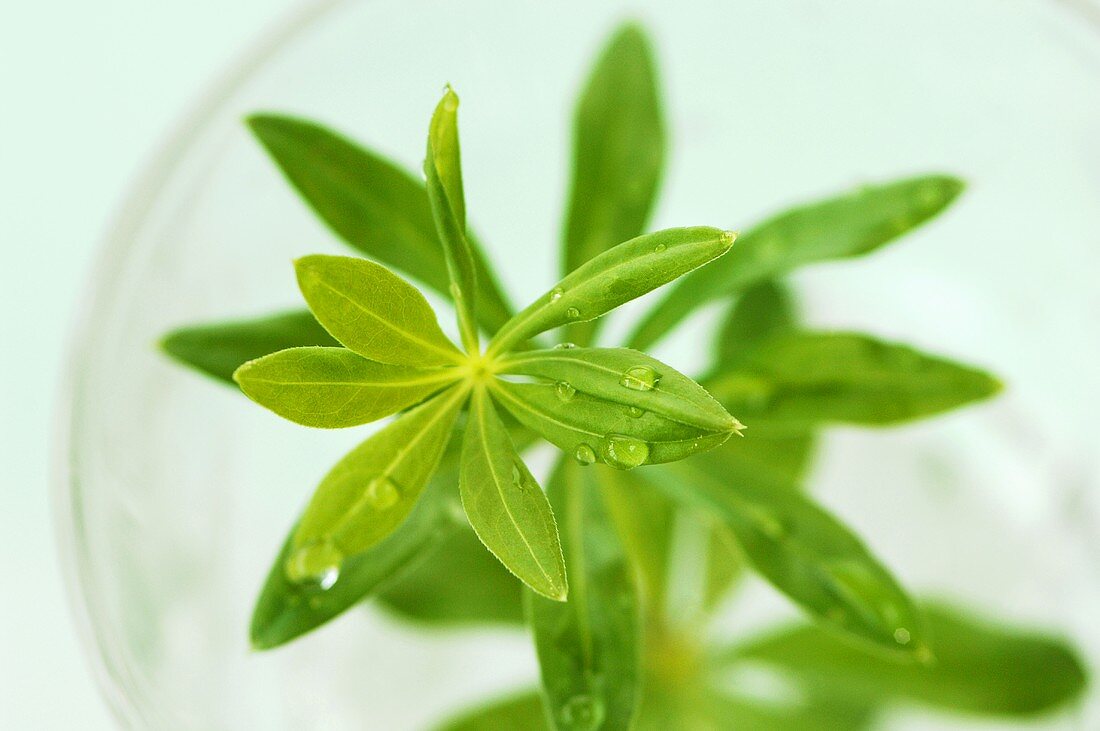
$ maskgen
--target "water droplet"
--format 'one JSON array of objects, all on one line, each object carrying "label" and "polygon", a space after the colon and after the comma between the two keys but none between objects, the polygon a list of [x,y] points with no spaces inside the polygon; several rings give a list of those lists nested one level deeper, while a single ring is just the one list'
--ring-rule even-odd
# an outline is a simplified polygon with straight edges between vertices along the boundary
[{"label": "water droplet", "polygon": [[573,454],[574,458],[580,465],[585,466],[593,464],[596,460],[596,455],[592,447],[583,443],[576,446]]},{"label": "water droplet", "polygon": [[580,317],[580,311],[575,307],[570,307],[566,312],[567,317],[570,319],[576,319]]},{"label": "water droplet", "polygon": [[697,440],[692,443],[691,448],[694,450],[698,450],[701,446],[701,442]]},{"label": "water droplet", "polygon": [[523,478],[522,472],[518,464],[513,463],[512,468],[512,480],[515,485],[522,487],[524,481]]},{"label": "water droplet", "polygon": [[387,477],[376,477],[369,482],[366,491],[366,499],[373,508],[377,510],[385,510],[396,504],[400,499],[400,492],[395,483]]},{"label": "water droplet", "polygon": [[646,442],[632,437],[617,435],[609,435],[601,446],[601,452],[605,462],[614,468],[626,470],[634,468],[644,463],[649,455],[649,448]]},{"label": "water droplet", "polygon": [[901,645],[906,645],[911,641],[911,633],[905,627],[898,627],[895,631],[893,636],[896,642]]},{"label": "water droplet", "polygon": [[667,248],[665,244],[657,244],[654,249],[654,253],[660,253],[664,252]]},{"label": "water droplet", "polygon": [[735,241],[738,236],[738,232],[728,230],[723,232],[721,237],[724,243],[732,245]]},{"label": "water droplet", "polygon": [[338,579],[344,556],[335,543],[329,540],[319,540],[310,542],[297,549],[284,564],[284,573],[289,581],[301,584],[316,584],[322,589],[329,589]]},{"label": "water droplet", "polygon": [[638,407],[634,406],[630,406],[627,411],[628,415],[633,418],[641,418],[645,414],[644,410]]},{"label": "water droplet", "polygon": [[571,342],[563,342],[554,346],[554,349],[572,349],[577,348],[575,344]]},{"label": "water droplet", "polygon": [[568,402],[572,400],[576,393],[576,388],[564,381],[556,382],[555,389],[556,393],[559,399],[564,402]]},{"label": "water droplet", "polygon": [[660,381],[660,375],[648,366],[643,365],[629,368],[625,372],[620,379],[620,384],[627,388],[638,391],[652,391]]},{"label": "water droplet", "polygon": [[582,694],[570,698],[562,708],[561,713],[562,721],[569,727],[586,731],[590,731],[599,727],[604,718],[604,709],[602,703],[588,695]]},{"label": "water droplet", "polygon": [[564,291],[561,287],[557,287],[550,291],[550,302],[556,302],[562,298]]}]

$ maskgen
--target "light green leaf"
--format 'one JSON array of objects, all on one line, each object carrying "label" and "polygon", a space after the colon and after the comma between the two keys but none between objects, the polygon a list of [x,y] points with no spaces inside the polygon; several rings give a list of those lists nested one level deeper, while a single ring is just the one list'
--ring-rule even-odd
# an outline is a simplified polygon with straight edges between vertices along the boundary
[{"label": "light green leaf", "polygon": [[179,328],[168,333],[159,343],[160,347],[174,359],[234,386],[233,373],[246,362],[288,348],[304,346],[335,346],[339,344],[316,320],[309,311],[283,313],[260,318],[227,322],[209,323]]},{"label": "light green leaf", "polygon": [[428,302],[413,286],[380,265],[364,259],[321,255],[310,255],[295,262],[300,289],[318,321],[342,344],[370,360],[397,365],[432,366],[461,362],[462,354],[444,335]]},{"label": "light green leaf", "polygon": [[662,493],[649,488],[649,484],[638,478],[636,473],[617,471],[603,471],[600,480],[609,515],[616,526],[625,551],[638,576],[640,594],[650,609],[657,613],[664,612],[669,571],[669,544],[677,506]]},{"label": "light green leaf", "polygon": [[287,419],[306,426],[326,428],[340,428],[368,423],[405,409],[460,378],[455,368],[423,369],[377,363],[344,348],[324,347],[303,347],[284,350],[247,363],[240,367],[234,377],[244,393],[254,401]]},{"label": "light green leaf", "polygon": [[431,120],[426,159],[424,169],[427,182],[427,191],[437,231],[441,240],[450,282],[450,291],[456,305],[463,342],[468,352],[478,352],[478,340],[475,313],[476,277],[471,249],[466,237],[466,216],[457,125],[458,96],[448,86],[443,97],[437,106]]},{"label": "light green leaf", "polygon": [[465,386],[456,386],[432,398],[375,433],[336,464],[319,485],[303,516],[295,535],[294,552],[287,564],[287,572],[293,580],[325,581],[328,573],[339,570],[343,560],[373,546],[395,530],[409,514],[438,464],[467,393]]},{"label": "light green leaf", "polygon": [[[447,268],[423,184],[393,163],[320,125],[291,117],[265,114],[249,117],[249,126],[303,198],[337,235],[370,257],[406,273],[446,297],[451,298]],[[489,331],[495,331],[511,317],[512,312],[478,246],[470,239],[477,279],[480,323]]]},{"label": "light green leaf", "polygon": [[502,698],[463,712],[457,717],[434,727],[434,731],[550,731],[545,718],[542,699],[538,691],[533,689]]},{"label": "light green leaf", "polygon": [[540,333],[566,324],[594,319],[633,299],[661,286],[725,253],[733,245],[734,237],[732,233],[706,227],[669,229],[641,236],[618,245],[583,264],[503,326],[489,345],[489,354],[500,354],[509,350]]},{"label": "light green leaf", "polygon": [[723,409],[705,390],[691,379],[648,355],[628,349],[574,348],[523,352],[505,360],[500,366],[503,373],[536,377],[554,382],[562,397],[573,392],[580,392],[633,409],[635,414],[645,411],[707,431],[718,432],[732,432],[741,427],[740,423]]},{"label": "light green leaf", "polygon": [[725,523],[734,534],[744,554],[761,575],[809,613],[832,626],[890,651],[924,660],[928,658],[922,615],[893,577],[846,527],[798,492],[791,490],[762,490],[750,481],[741,482],[732,469],[720,480],[721,467],[699,469],[698,462],[720,457],[708,454],[674,466],[646,471],[643,477],[680,503],[708,512]]},{"label": "light green leaf", "polygon": [[524,620],[522,604],[522,585],[485,547],[468,526],[455,525],[424,549],[418,559],[411,568],[386,585],[376,598],[385,608],[403,618],[435,625],[507,624],[520,625]]},{"label": "light green leaf", "polygon": [[716,341],[716,360],[722,369],[729,369],[761,342],[772,336],[794,330],[797,319],[793,298],[786,288],[774,281],[764,281],[749,288],[742,294],[719,329]]},{"label": "light green leaf", "polygon": [[[637,24],[626,24],[619,29],[600,56],[578,101],[574,125],[572,185],[564,230],[563,274],[567,274],[614,245],[642,234],[656,199],[665,157],[665,133],[652,51],[643,30]],[[571,326],[568,337],[585,345],[595,332],[598,320]]]},{"label": "light green leaf", "polygon": [[726,441],[733,431],[712,432],[678,422],[648,411],[639,414],[637,410],[578,391],[563,398],[563,392],[555,383],[516,383],[497,379],[492,382],[493,393],[517,420],[584,464],[600,461],[620,469],[629,469],[645,464],[656,464],[679,460],[708,450]]},{"label": "light green leaf", "polygon": [[876,186],[867,186],[842,196],[789,210],[763,223],[740,238],[736,256],[712,264],[679,282],[650,312],[635,330],[629,341],[631,348],[646,349],[699,307],[715,299],[736,294],[759,282],[778,277],[804,265],[866,254],[916,228],[941,212],[961,193],[964,184],[959,179],[942,175],[929,175]]},{"label": "light green leaf", "polygon": [[886,343],[863,335],[843,333],[794,332],[770,338],[739,360],[733,369],[704,380],[707,389],[728,408],[740,413],[753,430],[768,434],[797,432],[829,423],[845,423],[872,426],[888,425],[929,416],[987,398],[1000,391],[1000,383],[987,373],[899,345]]},{"label": "light green leaf", "polygon": [[553,514],[545,495],[519,456],[512,441],[485,391],[477,388],[473,397],[463,451],[463,461],[460,477],[460,495],[470,523],[485,546],[516,576],[535,591],[556,601],[564,601],[567,593],[565,567]]},{"label": "light green leaf", "polygon": [[641,695],[641,635],[637,591],[622,546],[605,508],[598,474],[564,458],[559,463],[546,492],[562,526],[562,540],[571,589],[569,602],[555,602],[528,592],[526,596],[529,622],[533,632],[549,714],[558,730],[629,729]]},{"label": "light green leaf", "polygon": [[388,536],[371,548],[345,559],[333,584],[323,591],[316,583],[289,581],[285,566],[292,556],[297,525],[289,534],[269,573],[254,610],[250,631],[252,647],[258,650],[274,649],[326,623],[378,590],[397,581],[455,529],[451,516],[459,508],[456,488],[461,441],[457,437],[452,439],[435,475],[407,519]]},{"label": "light green leaf", "polygon": [[808,686],[857,701],[912,701],[942,709],[996,716],[1029,716],[1063,706],[1079,698],[1087,685],[1086,671],[1075,651],[1064,641],[1035,633],[994,625],[948,607],[935,605],[926,607],[930,643],[936,661],[929,665],[893,662],[813,626],[791,628],[735,648],[721,656],[721,666],[762,665],[784,673]]}]

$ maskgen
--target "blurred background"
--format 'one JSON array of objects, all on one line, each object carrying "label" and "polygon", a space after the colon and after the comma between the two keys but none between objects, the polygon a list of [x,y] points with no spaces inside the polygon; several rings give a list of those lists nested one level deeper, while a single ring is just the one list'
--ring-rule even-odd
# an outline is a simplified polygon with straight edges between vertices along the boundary
[{"label": "blurred background", "polygon": [[0,343],[0,512],[0,540],[10,560],[0,597],[0,728],[32,731],[79,728],[91,731],[116,728],[96,690],[84,648],[78,644],[67,596],[63,592],[49,498],[50,455],[62,361],[96,250],[130,186],[180,118],[250,42],[293,4],[290,0],[193,1],[188,3],[100,0],[93,3],[65,2],[7,3],[0,14],[0,248],[8,275],[0,291]]}]

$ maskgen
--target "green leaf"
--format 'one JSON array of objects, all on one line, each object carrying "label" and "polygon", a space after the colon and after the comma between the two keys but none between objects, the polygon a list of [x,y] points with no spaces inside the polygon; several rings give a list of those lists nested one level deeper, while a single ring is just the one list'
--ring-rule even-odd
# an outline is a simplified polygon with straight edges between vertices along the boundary
[{"label": "green leaf", "polygon": [[535,591],[556,601],[564,601],[567,593],[565,567],[553,514],[545,495],[519,456],[511,439],[483,388],[474,392],[463,452],[463,463],[460,475],[460,492],[464,508],[471,524],[481,541],[516,576]]},{"label": "green leaf", "polygon": [[912,655],[921,660],[928,658],[922,615],[893,577],[848,529],[797,491],[761,489],[751,481],[741,481],[731,468],[720,479],[721,465],[701,470],[698,464],[721,456],[705,455],[671,467],[647,471],[643,476],[679,503],[711,513],[731,529],[747,559],[764,578],[811,614],[835,628],[901,655]]},{"label": "green leaf", "polygon": [[[578,101],[574,125],[572,185],[564,230],[563,274],[567,274],[614,245],[642,234],[656,199],[665,158],[665,133],[652,50],[643,30],[635,24],[626,24],[619,29],[600,56]],[[597,321],[573,325],[569,332],[570,339],[586,344],[595,332]]]},{"label": "green leaf", "polygon": [[678,422],[648,411],[639,414],[635,409],[578,391],[571,393],[552,383],[516,383],[497,379],[492,382],[493,393],[517,420],[585,465],[600,461],[620,469],[629,469],[645,464],[656,464],[679,460],[710,449],[726,441],[733,431],[712,432]]},{"label": "green leaf", "polygon": [[729,368],[752,350],[754,346],[772,336],[794,330],[797,319],[794,302],[788,290],[775,281],[764,281],[747,289],[730,310],[729,315],[720,327],[716,342],[716,361],[724,368]]},{"label": "green leaf", "polygon": [[[451,298],[447,268],[437,235],[424,185],[408,173],[376,153],[366,150],[323,126],[307,121],[279,115],[256,115],[249,118],[249,126],[303,198],[337,235],[370,257],[410,275],[446,297]],[[512,316],[511,310],[477,245],[470,240],[477,280],[480,322],[488,331],[495,331]]]},{"label": "green leaf", "polygon": [[246,362],[288,348],[303,346],[334,346],[339,344],[316,320],[309,311],[283,313],[260,318],[220,323],[210,323],[178,328],[165,335],[159,344],[165,352],[178,361],[234,386],[233,373]]},{"label": "green leaf", "polygon": [[464,386],[456,386],[413,409],[371,436],[342,459],[326,476],[318,487],[302,518],[294,539],[295,550],[286,566],[291,579],[323,581],[334,570],[339,571],[343,560],[373,546],[395,530],[409,514],[439,463],[459,411],[468,393]]},{"label": "green leaf", "polygon": [[669,229],[641,236],[618,245],[583,264],[503,326],[490,344],[488,351],[491,355],[503,353],[542,332],[571,323],[594,319],[722,255],[733,245],[733,233],[707,227]]},{"label": "green leaf", "polygon": [[[693,707],[683,709],[686,715],[684,722],[678,729],[702,731],[805,731],[810,728],[830,731],[861,731],[872,728],[876,714],[873,708],[849,705],[831,699],[811,698],[791,700],[760,699],[712,690],[703,695]],[[644,726],[638,731],[646,731]]]},{"label": "green leaf", "polygon": [[567,459],[561,460],[548,485],[548,497],[562,525],[562,539],[572,594],[568,602],[554,602],[527,592],[527,609],[537,651],[548,712],[558,730],[629,729],[641,695],[641,635],[637,591],[623,549],[603,502],[598,474]]},{"label": "green leaf", "polygon": [[554,382],[561,398],[579,391],[632,409],[639,416],[639,411],[648,412],[707,431],[731,432],[741,428],[740,423],[723,409],[712,396],[691,379],[648,355],[628,349],[574,348],[523,352],[505,360],[500,366],[502,373],[530,376]]},{"label": "green leaf", "polygon": [[618,471],[605,471],[599,476],[608,513],[616,526],[624,549],[638,576],[640,593],[649,608],[658,613],[665,610],[669,564],[669,548],[676,507],[664,494],[652,489],[634,473]]},{"label": "green leaf", "polygon": [[377,598],[385,608],[403,618],[420,622],[445,625],[498,624],[518,625],[523,623],[522,584],[492,556],[469,527],[456,525],[422,551],[420,557],[410,569],[385,586]]},{"label": "green leaf", "polygon": [[432,728],[436,731],[551,731],[546,722],[541,695],[536,690],[532,689],[496,700],[470,710],[464,711],[457,717]]},{"label": "green leaf", "polygon": [[318,321],[338,340],[349,349],[371,360],[397,365],[431,366],[460,363],[463,355],[447,338],[440,329],[434,313],[424,296],[411,285],[382,266],[363,259],[312,254],[295,262],[300,289]]},{"label": "green leaf", "polygon": [[819,262],[864,255],[916,228],[941,212],[961,193],[964,184],[959,179],[942,175],[931,175],[862,188],[839,197],[792,209],[765,222],[740,238],[736,256],[715,263],[682,280],[650,312],[637,327],[629,340],[630,347],[647,349],[697,308],[715,299],[736,294],[757,283],[783,275],[801,266]]},{"label": "green leaf", "polygon": [[795,627],[739,646],[722,655],[722,662],[733,667],[744,664],[763,665],[782,672],[809,686],[858,701],[912,701],[942,709],[998,716],[1028,716],[1063,706],[1079,698],[1087,685],[1086,671],[1075,651],[1062,640],[1034,633],[991,624],[946,606],[928,606],[925,611],[935,663],[928,665],[893,662],[813,626]]},{"label": "green leaf", "polygon": [[431,119],[426,159],[424,169],[427,182],[427,191],[436,227],[441,241],[450,281],[450,291],[455,302],[464,345],[469,353],[478,352],[477,328],[474,315],[476,284],[472,252],[466,237],[466,216],[457,125],[458,96],[448,86]]},{"label": "green leaf", "polygon": [[990,397],[1001,389],[999,382],[987,373],[899,345],[885,343],[864,335],[841,333],[795,332],[771,337],[740,359],[732,370],[704,380],[709,391],[728,408],[743,416],[753,429],[771,434],[797,432],[829,423],[844,423],[871,426],[889,425],[925,417]]},{"label": "green leaf", "polygon": [[244,364],[235,374],[235,380],[249,398],[285,418],[306,426],[326,428],[340,428],[368,423],[405,409],[458,379],[457,369],[424,369],[384,364],[368,360],[345,348],[323,347],[303,347],[284,350]]}]

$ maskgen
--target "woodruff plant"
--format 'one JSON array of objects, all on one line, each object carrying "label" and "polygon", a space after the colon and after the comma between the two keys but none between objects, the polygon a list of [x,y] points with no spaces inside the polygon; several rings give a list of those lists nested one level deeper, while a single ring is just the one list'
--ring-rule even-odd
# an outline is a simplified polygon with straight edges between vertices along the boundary
[{"label": "woodruff plant", "polygon": [[[925,417],[992,396],[1001,386],[979,370],[860,334],[813,331],[801,325],[782,278],[801,265],[867,254],[936,216],[960,194],[962,182],[939,174],[875,186],[777,215],[735,240],[731,232],[702,226],[643,233],[659,187],[665,155],[665,133],[651,52],[642,30],[631,24],[619,30],[599,59],[577,106],[572,193],[564,229],[563,280],[514,314],[467,225],[457,126],[458,97],[448,86],[430,121],[423,184],[387,160],[314,123],[281,116],[255,115],[248,123],[292,184],[336,234],[372,259],[313,255],[294,262],[308,311],[176,330],[162,342],[171,356],[240,388],[251,399],[290,421],[313,427],[342,429],[400,414],[343,458],[323,479],[275,561],[255,610],[250,636],[256,649],[271,649],[311,631],[369,596],[399,616],[432,624],[526,623],[534,635],[542,686],[492,702],[446,722],[447,729],[857,729],[869,727],[889,705],[910,700],[942,708],[1008,717],[1054,708],[1079,694],[1085,675],[1073,652],[1059,641],[986,625],[945,606],[917,604],[856,536],[800,489],[820,429],[831,424],[883,426]],[[749,567],[805,611],[814,622],[728,646],[710,636],[710,617]],[[710,369],[698,383],[643,352],[703,304],[729,301]],[[593,348],[602,314],[674,280],[679,281],[636,327],[625,348]],[[424,295],[392,270],[403,271],[455,303],[461,347],[447,339]],[[785,678],[795,693],[761,699],[729,677],[762,667]],[[563,451],[543,491],[520,454],[542,438]],[[562,343],[549,349],[537,337],[564,328]],[[726,441],[743,428],[732,412],[752,426],[745,439]]]}]

